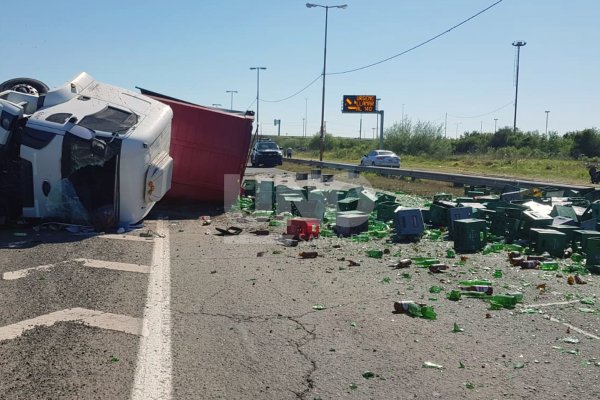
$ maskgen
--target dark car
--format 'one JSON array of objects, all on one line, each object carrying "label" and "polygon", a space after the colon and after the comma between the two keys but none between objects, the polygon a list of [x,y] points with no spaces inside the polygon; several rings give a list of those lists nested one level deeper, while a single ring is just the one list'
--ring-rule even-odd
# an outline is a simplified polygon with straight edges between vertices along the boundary
[{"label": "dark car", "polygon": [[253,167],[257,167],[261,165],[270,167],[278,165],[282,165],[282,161],[283,157],[282,153],[278,146],[275,142],[268,140],[258,140],[254,145],[251,151],[251,163]]}]

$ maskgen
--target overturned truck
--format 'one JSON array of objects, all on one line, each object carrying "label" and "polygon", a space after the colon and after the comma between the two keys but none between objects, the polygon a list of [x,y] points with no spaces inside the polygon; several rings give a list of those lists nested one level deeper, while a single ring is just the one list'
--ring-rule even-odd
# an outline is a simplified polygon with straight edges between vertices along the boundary
[{"label": "overturned truck", "polygon": [[26,78],[13,79],[0,84],[0,224],[21,218],[58,221],[93,226],[99,231],[126,225],[141,221],[170,188],[173,161],[169,154],[172,113],[170,107],[146,96],[97,81],[86,73],[81,73],[63,86],[50,90],[43,82]]}]

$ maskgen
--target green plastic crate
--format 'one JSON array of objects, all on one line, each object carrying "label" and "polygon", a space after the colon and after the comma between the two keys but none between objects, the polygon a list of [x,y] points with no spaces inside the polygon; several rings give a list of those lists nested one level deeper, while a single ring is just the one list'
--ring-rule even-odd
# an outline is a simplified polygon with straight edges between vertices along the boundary
[{"label": "green plastic crate", "polygon": [[357,209],[359,199],[354,197],[347,197],[337,202],[338,209],[341,211],[353,211]]},{"label": "green plastic crate", "polygon": [[586,266],[590,272],[598,274],[600,271],[600,237],[592,237],[587,240],[586,265]]},{"label": "green plastic crate", "polygon": [[581,229],[573,231],[573,242],[574,250],[581,251],[585,252],[587,248],[587,242],[589,238],[600,237],[600,232],[593,230],[586,230]]},{"label": "green plastic crate", "polygon": [[563,257],[564,251],[568,246],[567,238],[566,234],[553,229],[533,228],[530,231],[531,242],[530,247],[534,248],[536,253],[540,254],[546,252],[547,252],[554,257]]},{"label": "green plastic crate", "polygon": [[454,225],[454,248],[457,252],[466,253],[477,252],[484,248],[484,247],[487,242],[487,225],[486,220],[470,218],[468,219],[455,220]]},{"label": "green plastic crate", "polygon": [[382,221],[389,221],[394,219],[394,213],[399,204],[394,202],[382,202],[380,203],[376,203],[375,206],[376,216],[377,220]]}]

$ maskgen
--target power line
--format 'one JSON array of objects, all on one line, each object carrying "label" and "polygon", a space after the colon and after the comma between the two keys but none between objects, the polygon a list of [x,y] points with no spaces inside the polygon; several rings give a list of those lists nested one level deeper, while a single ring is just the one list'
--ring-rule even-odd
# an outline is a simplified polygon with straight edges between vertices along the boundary
[{"label": "power line", "polygon": [[[391,60],[407,53],[421,47],[430,42],[446,34],[473,19],[492,8],[504,0],[499,0],[486,8],[473,15],[439,34],[406,50],[385,59],[360,67],[345,71],[325,73],[328,75],[337,75],[350,73],[369,68]],[[319,74],[316,78],[300,90],[289,96],[278,100],[267,100],[259,99],[262,101],[272,103],[282,102],[290,99],[300,94],[314,84],[323,74]]]},{"label": "power line", "polygon": [[443,32],[425,41],[397,54],[387,58],[371,64],[364,66],[345,71],[328,73],[328,75],[333,75],[344,74],[354,72],[372,67],[383,63],[405,54],[418,48],[423,46],[428,43],[446,34],[469,21],[475,18],[503,1],[504,0],[499,0],[491,5],[468,18],[455,25]]},{"label": "power line", "polygon": [[449,114],[447,115],[454,118],[465,119],[478,118],[492,114],[514,104],[514,102],[512,101],[496,109],[486,113],[478,115],[472,116],[457,116]]},{"label": "power line", "polygon": [[301,93],[307,89],[317,81],[323,75],[319,74],[316,78],[303,88],[295,93],[285,98],[277,100],[265,100],[261,99],[262,101],[271,103],[275,103],[284,101],[296,96]]}]

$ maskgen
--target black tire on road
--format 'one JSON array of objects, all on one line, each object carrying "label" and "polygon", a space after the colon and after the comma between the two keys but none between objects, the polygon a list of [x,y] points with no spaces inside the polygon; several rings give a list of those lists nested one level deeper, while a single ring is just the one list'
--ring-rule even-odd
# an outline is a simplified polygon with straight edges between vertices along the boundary
[{"label": "black tire on road", "polygon": [[8,90],[13,90],[19,92],[30,94],[44,94],[49,91],[49,87],[44,83],[38,80],[30,78],[16,78],[5,81],[0,86],[0,92]]}]

